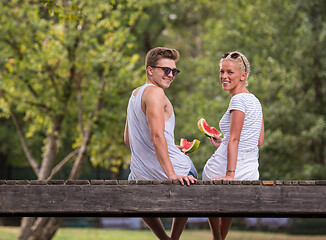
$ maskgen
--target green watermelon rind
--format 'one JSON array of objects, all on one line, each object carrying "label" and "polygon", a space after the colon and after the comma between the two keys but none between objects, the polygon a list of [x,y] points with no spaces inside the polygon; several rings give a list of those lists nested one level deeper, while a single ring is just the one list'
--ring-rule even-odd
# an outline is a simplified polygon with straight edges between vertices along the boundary
[{"label": "green watermelon rind", "polygon": [[[187,141],[187,140],[182,138],[180,142],[180,146],[183,147],[181,150],[182,152],[187,153],[193,152],[198,149],[199,145],[200,145],[200,141],[196,139],[191,142],[188,142]],[[188,149],[184,148],[183,144],[183,141],[186,141],[187,143],[192,143],[192,144]]]}]

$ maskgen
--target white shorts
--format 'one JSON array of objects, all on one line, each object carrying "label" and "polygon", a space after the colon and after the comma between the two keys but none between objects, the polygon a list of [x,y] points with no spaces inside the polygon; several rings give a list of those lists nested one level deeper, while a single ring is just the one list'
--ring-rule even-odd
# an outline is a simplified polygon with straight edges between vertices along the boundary
[{"label": "white shorts", "polygon": [[[259,180],[259,173],[258,169],[259,163],[258,164],[259,151],[257,146],[257,148],[244,151],[239,151],[238,154],[237,162],[234,180]],[[227,145],[222,143],[220,146],[206,163],[203,170],[202,179],[205,180],[210,180],[216,177],[223,177],[226,175],[227,165]]]}]

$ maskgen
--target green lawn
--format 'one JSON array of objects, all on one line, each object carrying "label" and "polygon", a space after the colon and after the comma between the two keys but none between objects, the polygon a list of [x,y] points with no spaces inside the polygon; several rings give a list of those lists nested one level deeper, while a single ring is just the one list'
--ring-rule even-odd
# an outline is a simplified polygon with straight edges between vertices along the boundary
[{"label": "green lawn", "polygon": [[[54,240],[131,240],[156,240],[155,236],[148,230],[114,230],[91,228],[62,228],[55,234]],[[324,240],[326,236],[313,236],[293,235],[289,235],[278,233],[253,232],[247,231],[231,231],[227,239],[230,240],[298,240]],[[209,230],[185,230],[181,238],[183,240],[200,240],[211,239],[211,235]],[[1,240],[16,240],[19,232],[19,227],[6,227],[0,226],[0,235]]]}]

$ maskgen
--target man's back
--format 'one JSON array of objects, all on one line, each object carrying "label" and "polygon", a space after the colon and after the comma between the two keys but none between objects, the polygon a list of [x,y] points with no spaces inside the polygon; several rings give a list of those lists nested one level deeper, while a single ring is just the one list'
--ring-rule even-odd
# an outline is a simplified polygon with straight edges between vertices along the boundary
[{"label": "man's back", "polygon": [[[130,166],[132,179],[137,180],[161,180],[168,179],[157,158],[154,149],[150,132],[149,126],[147,121],[148,119],[141,106],[147,103],[142,100],[144,91],[149,91],[151,90],[146,88],[154,88],[154,84],[145,84],[132,93],[131,98],[130,96],[127,112],[128,125],[129,133],[129,139],[132,157]],[[191,160],[176,147],[174,141],[174,132],[175,120],[172,105],[165,96],[165,99],[168,103],[166,108],[171,112],[170,117],[164,122],[164,136],[165,136],[168,149],[168,153],[175,171],[178,175],[187,175],[191,166]]]}]

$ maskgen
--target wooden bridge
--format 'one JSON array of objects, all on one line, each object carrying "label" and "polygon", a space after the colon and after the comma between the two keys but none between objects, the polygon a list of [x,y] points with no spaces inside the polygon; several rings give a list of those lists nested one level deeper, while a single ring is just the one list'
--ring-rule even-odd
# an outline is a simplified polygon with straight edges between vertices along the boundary
[{"label": "wooden bridge", "polygon": [[189,186],[183,186],[177,181],[152,181],[102,180],[66,180],[52,180],[48,181],[30,180],[0,180],[0,216],[41,216],[82,217],[86,216],[103,217],[176,217],[184,216],[191,217],[228,216],[241,217],[326,217],[326,180],[273,181],[199,181]]}]

